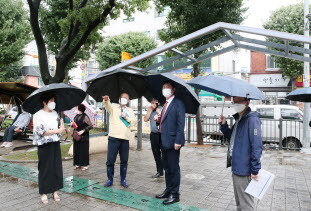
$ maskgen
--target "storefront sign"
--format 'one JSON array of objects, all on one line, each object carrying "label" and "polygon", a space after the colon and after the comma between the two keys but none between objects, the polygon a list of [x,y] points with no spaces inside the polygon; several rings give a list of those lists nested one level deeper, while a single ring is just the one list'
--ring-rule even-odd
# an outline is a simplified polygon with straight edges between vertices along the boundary
[{"label": "storefront sign", "polygon": [[283,78],[282,74],[253,74],[255,75],[250,75],[250,80],[249,82],[253,85],[257,86],[258,87],[288,87],[288,85],[290,81],[291,80],[287,78]]}]

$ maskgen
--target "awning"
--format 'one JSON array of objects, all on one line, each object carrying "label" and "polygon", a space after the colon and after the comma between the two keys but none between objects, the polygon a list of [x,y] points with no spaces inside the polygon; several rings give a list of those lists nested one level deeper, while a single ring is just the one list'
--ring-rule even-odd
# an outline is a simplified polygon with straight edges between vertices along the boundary
[{"label": "awning", "polygon": [[11,102],[12,104],[11,98],[15,96],[15,100],[19,100],[21,104],[31,93],[37,89],[37,88],[23,83],[15,82],[3,82],[1,83],[0,84],[0,104],[8,104]]}]

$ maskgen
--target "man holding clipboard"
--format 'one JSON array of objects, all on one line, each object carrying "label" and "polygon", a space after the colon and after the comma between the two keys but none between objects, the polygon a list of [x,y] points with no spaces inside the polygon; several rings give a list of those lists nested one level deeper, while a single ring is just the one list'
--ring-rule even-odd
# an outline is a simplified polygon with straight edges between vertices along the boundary
[{"label": "man holding clipboard", "polygon": [[261,123],[257,112],[251,111],[249,106],[250,100],[243,97],[233,97],[233,107],[237,113],[232,116],[235,118],[235,123],[231,129],[229,127],[224,116],[219,117],[220,130],[229,141],[227,157],[227,167],[232,167],[232,175],[235,199],[237,206],[237,210],[246,211],[250,211],[255,210],[255,206],[254,197],[247,193],[245,191],[251,179],[257,180],[259,171],[261,168],[261,162],[260,160],[262,152]]},{"label": "man holding clipboard", "polygon": [[131,133],[130,127],[135,124],[136,119],[133,110],[127,106],[130,100],[129,94],[123,92],[120,96],[119,104],[111,103],[109,96],[103,96],[103,105],[106,110],[109,114],[109,127],[107,159],[106,165],[107,167],[107,174],[108,180],[104,186],[109,187],[113,185],[114,169],[114,165],[118,154],[119,154],[121,163],[120,162],[120,166],[121,186],[127,188],[126,178],[127,168],[129,153],[129,141]]}]

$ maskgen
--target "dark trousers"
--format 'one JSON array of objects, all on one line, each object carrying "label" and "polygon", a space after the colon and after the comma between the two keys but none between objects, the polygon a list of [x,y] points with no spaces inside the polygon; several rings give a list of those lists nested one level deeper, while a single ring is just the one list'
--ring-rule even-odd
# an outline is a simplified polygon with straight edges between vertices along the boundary
[{"label": "dark trousers", "polygon": [[38,169],[39,173],[38,177],[39,189],[39,193],[41,194],[45,194],[52,193],[58,190],[63,188],[63,177],[62,160],[61,155],[60,142],[53,142],[45,144],[38,146]]},{"label": "dark trousers", "polygon": [[5,131],[3,139],[4,142],[12,142],[14,134],[14,129],[18,127],[15,126],[12,126],[8,127]]},{"label": "dark trousers", "polygon": [[151,146],[153,154],[156,164],[157,172],[163,175],[163,164],[162,157],[161,140],[161,134],[159,133],[155,133],[151,132],[150,136]]},{"label": "dark trousers", "polygon": [[128,162],[129,154],[129,140],[125,140],[112,137],[108,137],[108,145],[107,160],[106,164],[107,168],[114,168],[114,165],[118,154],[119,154],[121,163],[120,164],[120,171],[122,174],[122,170],[125,177],[126,175],[126,171]]},{"label": "dark trousers", "polygon": [[89,142],[88,140],[84,140],[76,141],[74,139],[73,144],[73,155],[74,153],[73,165],[80,166],[88,166],[89,164]]},{"label": "dark trousers", "polygon": [[166,187],[166,192],[170,193],[171,194],[175,197],[179,197],[180,179],[181,179],[180,172],[179,162],[180,152],[180,148],[179,150],[171,149],[166,149],[168,150],[163,150],[163,161],[165,173]]}]

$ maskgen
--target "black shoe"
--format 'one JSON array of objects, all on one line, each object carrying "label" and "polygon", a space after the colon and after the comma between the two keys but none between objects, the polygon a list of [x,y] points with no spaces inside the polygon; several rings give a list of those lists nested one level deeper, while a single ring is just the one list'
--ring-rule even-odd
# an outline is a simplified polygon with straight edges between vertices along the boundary
[{"label": "black shoe", "polygon": [[157,173],[150,178],[158,178],[163,176],[163,172],[162,174],[158,173]]},{"label": "black shoe", "polygon": [[174,195],[170,195],[169,198],[163,201],[163,204],[166,205],[172,204],[180,201],[179,196],[177,197],[172,196]]},{"label": "black shoe", "polygon": [[157,200],[158,199],[162,199],[167,198],[170,196],[170,193],[167,193],[165,190],[162,194],[156,195]]}]

